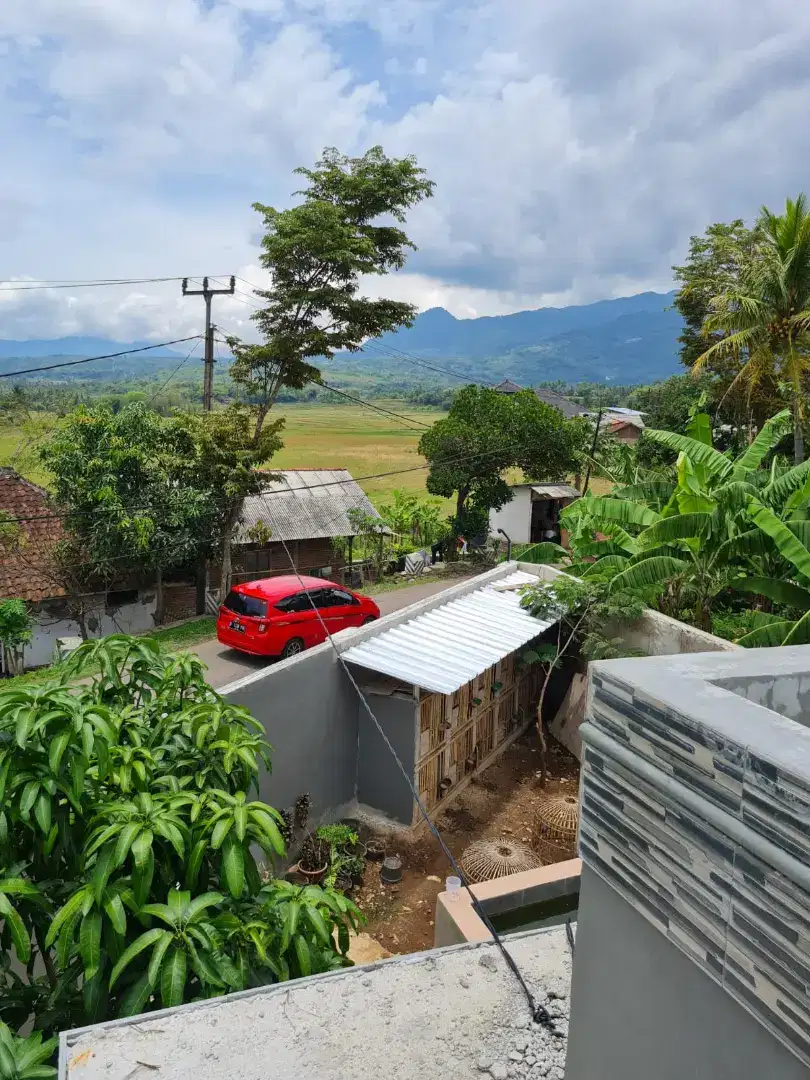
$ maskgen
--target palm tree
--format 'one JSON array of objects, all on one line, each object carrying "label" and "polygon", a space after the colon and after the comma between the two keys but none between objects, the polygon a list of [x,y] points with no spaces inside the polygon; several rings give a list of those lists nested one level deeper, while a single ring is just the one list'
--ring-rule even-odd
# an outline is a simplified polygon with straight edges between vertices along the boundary
[{"label": "palm tree", "polygon": [[804,415],[803,392],[805,379],[810,369],[810,213],[806,196],[801,193],[795,200],[787,199],[784,214],[776,215],[763,206],[756,224],[750,261],[741,270],[738,286],[712,299],[712,312],[703,323],[706,336],[720,332],[725,335],[699,357],[694,368],[696,374],[709,366],[713,358],[726,357],[744,361],[733,384],[747,384],[749,392],[769,375],[787,386],[791,403],[795,464],[804,461],[802,422]]}]

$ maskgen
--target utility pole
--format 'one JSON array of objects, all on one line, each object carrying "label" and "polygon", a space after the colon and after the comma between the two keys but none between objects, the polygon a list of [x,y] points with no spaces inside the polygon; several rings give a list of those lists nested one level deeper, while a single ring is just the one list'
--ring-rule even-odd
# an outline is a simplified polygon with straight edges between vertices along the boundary
[{"label": "utility pole", "polygon": [[211,312],[212,296],[222,294],[235,294],[235,276],[231,275],[229,288],[209,288],[209,277],[203,277],[203,290],[189,290],[187,277],[182,280],[182,296],[189,296],[202,295],[205,301],[206,314],[204,370],[203,406],[205,412],[211,411],[212,405],[214,354],[214,332],[215,328],[211,320]]}]

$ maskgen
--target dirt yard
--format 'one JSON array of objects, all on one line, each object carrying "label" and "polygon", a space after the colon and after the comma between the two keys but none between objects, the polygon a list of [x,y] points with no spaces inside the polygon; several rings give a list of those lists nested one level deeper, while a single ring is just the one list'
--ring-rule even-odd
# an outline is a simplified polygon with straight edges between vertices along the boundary
[{"label": "dirt yard", "polygon": [[[537,733],[532,731],[519,739],[482,775],[476,779],[440,816],[436,823],[445,842],[457,860],[468,845],[475,840],[504,836],[530,845],[535,806],[542,791],[577,794],[579,765],[570,753],[550,739],[548,755],[548,783],[546,789],[540,789]],[[444,889],[445,879],[452,871],[443,852],[432,834],[423,832],[416,839],[405,842],[399,836],[387,837],[387,854],[398,854],[403,860],[403,880],[398,886],[384,886],[379,879],[379,863],[368,863],[363,886],[353,896],[368,920],[365,932],[391,953],[409,953],[432,947],[436,895]]]}]

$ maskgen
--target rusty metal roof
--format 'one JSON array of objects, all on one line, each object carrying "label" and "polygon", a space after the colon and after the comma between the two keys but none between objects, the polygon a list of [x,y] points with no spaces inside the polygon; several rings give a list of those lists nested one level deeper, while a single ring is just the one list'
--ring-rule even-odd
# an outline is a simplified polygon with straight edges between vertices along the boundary
[{"label": "rusty metal roof", "polygon": [[271,542],[355,535],[357,531],[350,518],[350,511],[355,509],[379,519],[379,515],[368,497],[348,471],[343,469],[327,470],[312,469],[274,471],[279,479],[266,481],[262,494],[245,498],[235,538],[236,543],[251,543],[249,530],[260,522],[269,527]]}]

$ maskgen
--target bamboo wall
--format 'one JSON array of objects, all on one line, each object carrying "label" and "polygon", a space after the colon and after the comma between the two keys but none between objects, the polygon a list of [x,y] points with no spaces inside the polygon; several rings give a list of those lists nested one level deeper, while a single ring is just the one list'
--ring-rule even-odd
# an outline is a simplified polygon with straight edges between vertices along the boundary
[{"label": "bamboo wall", "polygon": [[527,670],[517,670],[514,652],[451,695],[429,694],[423,691],[418,707],[419,730],[417,747],[416,778],[420,797],[428,810],[432,811],[454,793],[461,783],[494,756],[516,729],[524,725],[532,716],[539,695],[540,669],[536,664]]}]

